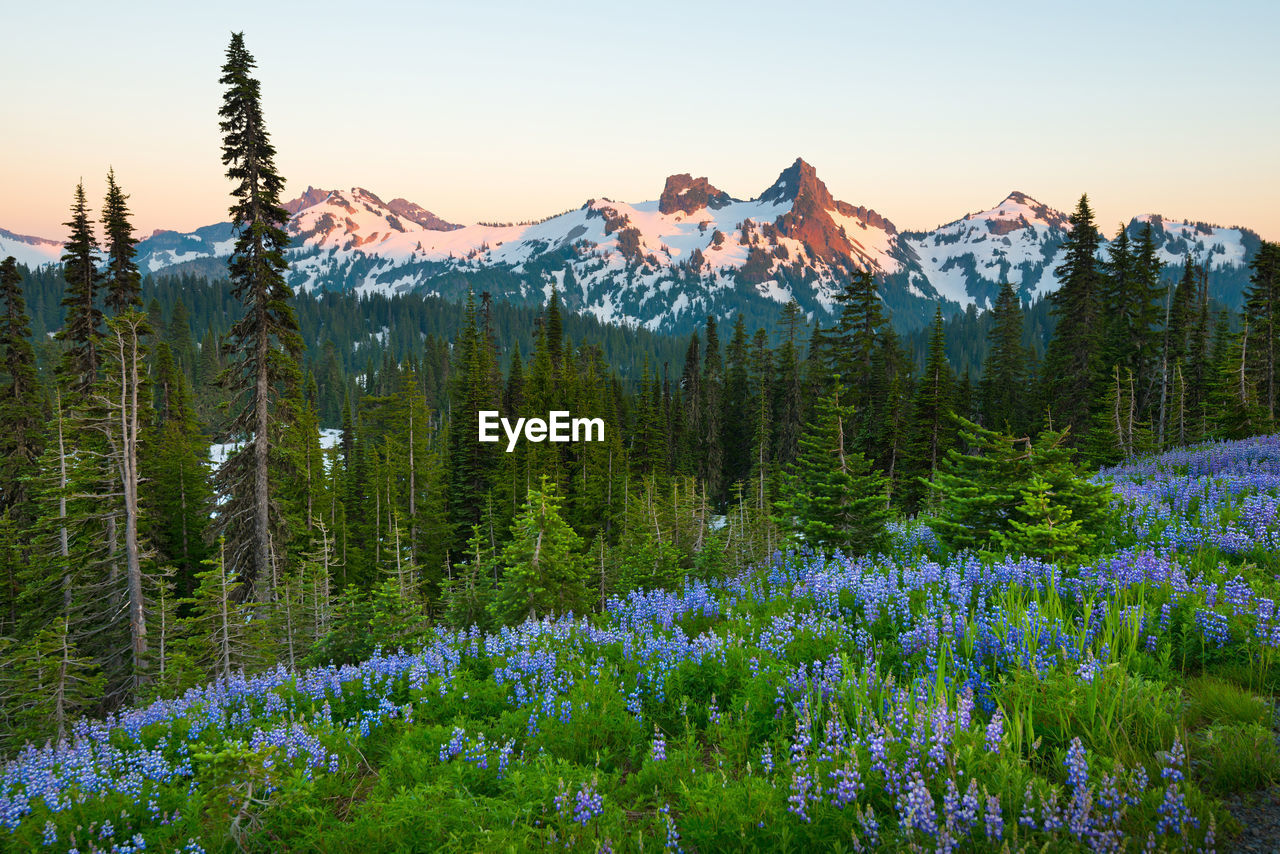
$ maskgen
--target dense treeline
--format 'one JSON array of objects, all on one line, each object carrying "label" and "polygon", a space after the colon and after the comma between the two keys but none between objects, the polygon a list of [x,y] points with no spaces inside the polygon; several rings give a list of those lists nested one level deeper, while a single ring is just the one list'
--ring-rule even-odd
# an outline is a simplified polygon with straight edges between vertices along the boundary
[{"label": "dense treeline", "polygon": [[[490,627],[548,613],[583,612],[637,587],[670,586],[763,560],[786,541],[855,553],[878,548],[891,518],[931,513],[952,548],[1002,547],[1064,560],[1089,546],[1089,523],[1106,509],[1099,489],[1082,482],[1072,456],[1096,465],[1205,437],[1234,437],[1275,429],[1280,313],[1277,246],[1261,245],[1240,322],[1208,301],[1208,270],[1186,261],[1176,286],[1166,287],[1149,230],[1131,242],[1122,230],[1104,254],[1086,197],[1076,208],[1059,290],[1045,303],[1025,307],[1007,284],[990,312],[945,322],[939,309],[926,336],[904,339],[892,329],[873,277],[859,273],[844,284],[833,321],[813,326],[793,301],[772,330],[712,317],[684,343],[567,316],[555,289],[537,313],[470,295],[462,306],[422,297],[293,296],[286,283],[280,184],[258,108],[253,62],[236,35],[224,67],[224,163],[232,180],[237,240],[227,283],[143,278],[136,268],[127,197],[109,174],[99,240],[83,186],[76,188],[62,267],[29,272],[7,259],[0,271],[0,646],[8,664],[0,681],[0,728],[7,746],[62,733],[71,717],[273,663],[360,659],[377,645],[408,643],[432,622]],[[482,409],[516,420],[562,410],[606,425],[601,442],[477,442]],[[229,450],[215,473],[207,465],[214,438]],[[336,445],[322,449],[321,426],[341,427]]]},{"label": "dense treeline", "polygon": [[[317,377],[321,387],[317,409],[324,427],[340,426],[346,392],[356,395],[390,365],[412,358],[421,361],[422,370],[437,379],[428,383],[428,398],[433,407],[447,409],[446,379],[448,344],[456,337],[464,321],[464,305],[435,296],[305,292],[291,298],[300,333],[308,344],[300,365]],[[212,382],[220,370],[218,343],[243,311],[226,279],[163,275],[143,278],[141,288],[151,327],[166,337],[187,380],[195,392],[197,409],[209,424],[215,423],[216,395],[211,394]],[[673,337],[602,323],[591,316],[565,315],[564,334],[573,341],[593,341],[623,380],[638,378],[644,365],[676,364],[683,356],[684,342]],[[48,343],[49,335],[62,327],[68,310],[61,304],[65,285],[61,268],[47,267],[31,270],[19,265],[41,374],[50,373],[58,358],[57,348]],[[516,349],[531,353],[543,308],[487,300],[477,291],[505,371]]]}]

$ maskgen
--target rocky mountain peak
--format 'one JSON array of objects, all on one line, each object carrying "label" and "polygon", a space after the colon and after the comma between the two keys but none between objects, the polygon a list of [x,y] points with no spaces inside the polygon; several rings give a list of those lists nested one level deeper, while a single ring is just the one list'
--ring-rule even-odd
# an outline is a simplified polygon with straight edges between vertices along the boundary
[{"label": "rocky mountain peak", "polygon": [[659,203],[659,211],[664,214],[679,212],[690,214],[703,208],[718,209],[732,202],[732,198],[726,193],[711,185],[706,177],[693,178],[689,173],[673,174],[667,178]]},{"label": "rocky mountain peak", "polygon": [[296,214],[301,210],[322,202],[330,196],[333,191],[314,188],[309,185],[306,190],[299,197],[286,202],[282,206],[291,216]]},{"label": "rocky mountain peak", "polygon": [[772,186],[759,196],[759,201],[778,203],[795,202],[803,197],[807,196],[815,203],[824,208],[830,208],[835,205],[826,185],[818,178],[815,167],[798,157],[792,165],[782,172]]}]

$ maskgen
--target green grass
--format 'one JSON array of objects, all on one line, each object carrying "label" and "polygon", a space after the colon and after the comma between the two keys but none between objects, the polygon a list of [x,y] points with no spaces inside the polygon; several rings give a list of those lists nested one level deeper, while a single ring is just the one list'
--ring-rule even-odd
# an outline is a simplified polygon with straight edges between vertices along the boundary
[{"label": "green grass", "polygon": [[1211,675],[1203,675],[1187,681],[1184,689],[1187,701],[1183,719],[1188,729],[1196,729],[1213,724],[1252,724],[1268,726],[1274,713],[1270,704],[1235,684]]},{"label": "green grass", "polygon": [[1280,752],[1274,731],[1256,723],[1224,723],[1213,725],[1195,736],[1192,755],[1193,767],[1201,786],[1207,791],[1217,794],[1252,791],[1274,785],[1280,778]]}]

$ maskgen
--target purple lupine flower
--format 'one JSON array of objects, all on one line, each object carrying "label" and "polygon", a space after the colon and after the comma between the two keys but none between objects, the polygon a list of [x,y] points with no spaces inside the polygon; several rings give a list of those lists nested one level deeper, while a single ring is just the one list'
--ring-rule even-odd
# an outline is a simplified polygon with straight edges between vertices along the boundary
[{"label": "purple lupine flower", "polygon": [[957,703],[956,728],[958,732],[967,731],[970,726],[972,714],[974,707],[974,700],[972,687],[966,686],[959,696]]},{"label": "purple lupine flower", "polygon": [[903,826],[919,831],[924,835],[933,837],[938,835],[938,827],[934,799],[920,775],[916,773],[909,786],[906,795],[901,800],[899,810]]},{"label": "purple lupine flower", "polygon": [[501,779],[505,773],[512,753],[514,749],[515,743],[513,739],[509,739],[499,748],[498,759],[498,768],[497,770],[498,778]]},{"label": "purple lupine flower", "polygon": [[1086,751],[1079,737],[1074,737],[1068,749],[1064,763],[1068,771],[1067,782],[1074,789],[1082,789],[1088,786],[1088,769]]},{"label": "purple lupine flower", "polygon": [[457,757],[463,750],[466,733],[462,727],[454,727],[452,731],[452,736],[449,742],[441,747],[439,753],[439,761],[442,763]]},{"label": "purple lupine flower", "polygon": [[1185,779],[1183,769],[1186,763],[1186,753],[1179,736],[1176,736],[1171,750],[1162,756],[1162,763],[1161,774],[1162,778],[1172,783],[1178,783]]},{"label": "purple lupine flower", "polygon": [[1003,738],[1003,727],[1004,723],[1002,710],[998,706],[988,724],[985,731],[985,745],[988,752],[995,753],[999,753]]},{"label": "purple lupine flower", "polygon": [[807,769],[796,768],[793,772],[791,786],[791,793],[788,797],[788,811],[794,814],[806,822],[810,821],[807,808],[814,785],[813,777]]},{"label": "purple lupine flower", "polygon": [[987,839],[993,841],[998,840],[1002,837],[1003,823],[999,799],[996,795],[987,794],[985,799],[984,828]]},{"label": "purple lupine flower", "polygon": [[663,817],[666,830],[666,836],[663,850],[669,854],[680,854],[683,850],[679,844],[680,838],[674,819],[671,817],[669,804],[665,803],[658,811]]},{"label": "purple lupine flower", "polygon": [[1157,834],[1173,834],[1181,836],[1185,826],[1189,825],[1193,827],[1198,826],[1198,820],[1191,813],[1186,804],[1185,794],[1177,783],[1173,783],[1166,787],[1164,798],[1157,810],[1160,817],[1157,824]]},{"label": "purple lupine flower", "polygon": [[1036,827],[1033,804],[1035,803],[1035,793],[1033,785],[1029,780],[1024,794],[1023,805],[1019,818],[1019,825],[1032,828]]},{"label": "purple lupine flower", "polygon": [[575,796],[575,802],[573,820],[584,826],[592,819],[603,813],[603,797],[596,791],[594,781],[590,783],[584,783]]},{"label": "purple lupine flower", "polygon": [[879,839],[879,823],[875,815],[874,809],[868,805],[859,805],[857,813],[857,817],[859,825],[868,842],[872,848],[877,846]]},{"label": "purple lupine flower", "polygon": [[1040,828],[1044,833],[1053,834],[1063,826],[1063,817],[1058,802],[1058,789],[1051,789],[1047,798],[1042,796],[1040,800],[1041,816],[1041,823]]},{"label": "purple lupine flower", "polygon": [[650,759],[655,762],[664,761],[666,758],[666,743],[663,734],[655,726],[654,736],[651,744]]}]

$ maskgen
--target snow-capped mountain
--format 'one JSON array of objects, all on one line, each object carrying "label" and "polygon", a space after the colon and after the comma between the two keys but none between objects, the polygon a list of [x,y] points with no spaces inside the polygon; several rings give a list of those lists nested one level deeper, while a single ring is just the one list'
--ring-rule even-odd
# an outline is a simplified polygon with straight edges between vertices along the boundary
[{"label": "snow-capped mountain", "polygon": [[[924,278],[942,298],[962,305],[975,304],[978,308],[991,307],[1002,282],[1012,282],[1025,301],[1052,292],[1059,284],[1054,271],[1064,258],[1063,244],[1070,229],[1067,215],[1016,191],[991,210],[969,215],[928,232],[908,233],[902,237],[916,255]],[[1151,224],[1159,258],[1168,266],[1181,265],[1189,254],[1198,264],[1208,260],[1212,269],[1234,271],[1244,269],[1261,239],[1249,229],[1220,227],[1197,222],[1170,222],[1155,213],[1132,218],[1125,231],[1135,240],[1147,223]],[[1238,288],[1221,279],[1219,297],[1232,306],[1238,302]]]},{"label": "snow-capped mountain", "polygon": [[[881,295],[899,323],[912,326],[931,317],[937,300],[956,310],[969,305],[989,307],[1002,281],[1012,281],[1027,299],[1053,290],[1069,224],[1066,215],[1015,191],[994,208],[922,233],[903,233],[875,211],[834,199],[811,165],[798,158],[768,189],[750,200],[737,199],[703,178],[681,173],[668,177],[657,201],[630,203],[594,198],[580,207],[533,223],[456,225],[403,198],[387,202],[365,189],[307,191],[284,206],[290,214],[290,283],[297,289],[432,293],[457,299],[470,285],[499,299],[541,301],[554,282],[569,309],[592,313],[599,319],[681,332],[711,314],[747,313],[749,320],[771,317],[793,296],[806,311],[822,316],[832,309],[835,295],[854,269],[869,270],[882,280]],[[1187,252],[1222,269],[1241,270],[1258,246],[1254,232],[1172,221],[1153,215],[1133,219],[1131,232],[1151,223],[1164,261],[1178,264]],[[220,275],[235,239],[229,222],[186,233],[159,230],[139,244],[139,264],[145,272]],[[56,260],[61,248],[55,241],[20,239],[24,264]],[[0,257],[5,254],[9,233],[0,231]]]},{"label": "snow-capped mountain", "polygon": [[42,238],[16,234],[0,227],[0,260],[10,256],[14,257],[18,263],[31,267],[59,261],[64,247],[61,242]]},{"label": "snow-capped mountain", "polygon": [[[296,288],[392,292],[414,290],[457,297],[470,277],[483,277],[483,287],[499,298],[541,300],[553,281],[561,288],[567,306],[607,320],[670,329],[698,322],[708,313],[742,309],[752,302],[777,309],[794,295],[807,310],[829,310],[835,292],[853,269],[867,269],[887,277],[915,268],[892,223],[873,211],[835,200],[810,165],[799,159],[753,200],[736,199],[703,179],[684,174],[670,176],[658,200],[633,204],[593,198],[581,207],[535,223],[454,225],[400,198],[388,204],[363,188],[328,192],[311,189],[287,206],[291,213],[290,283]],[[145,271],[202,271],[205,263],[229,255],[233,241],[229,223],[182,234],[161,231],[139,244],[139,263]],[[920,286],[921,296],[936,297],[927,284]]]},{"label": "snow-capped mountain", "polygon": [[1002,282],[1013,282],[1025,300],[1058,286],[1053,270],[1069,227],[1066,215],[1015,191],[993,209],[970,215],[929,232],[907,234],[904,238],[918,258],[922,276],[941,297],[965,305],[973,302],[979,307],[991,306]]}]

